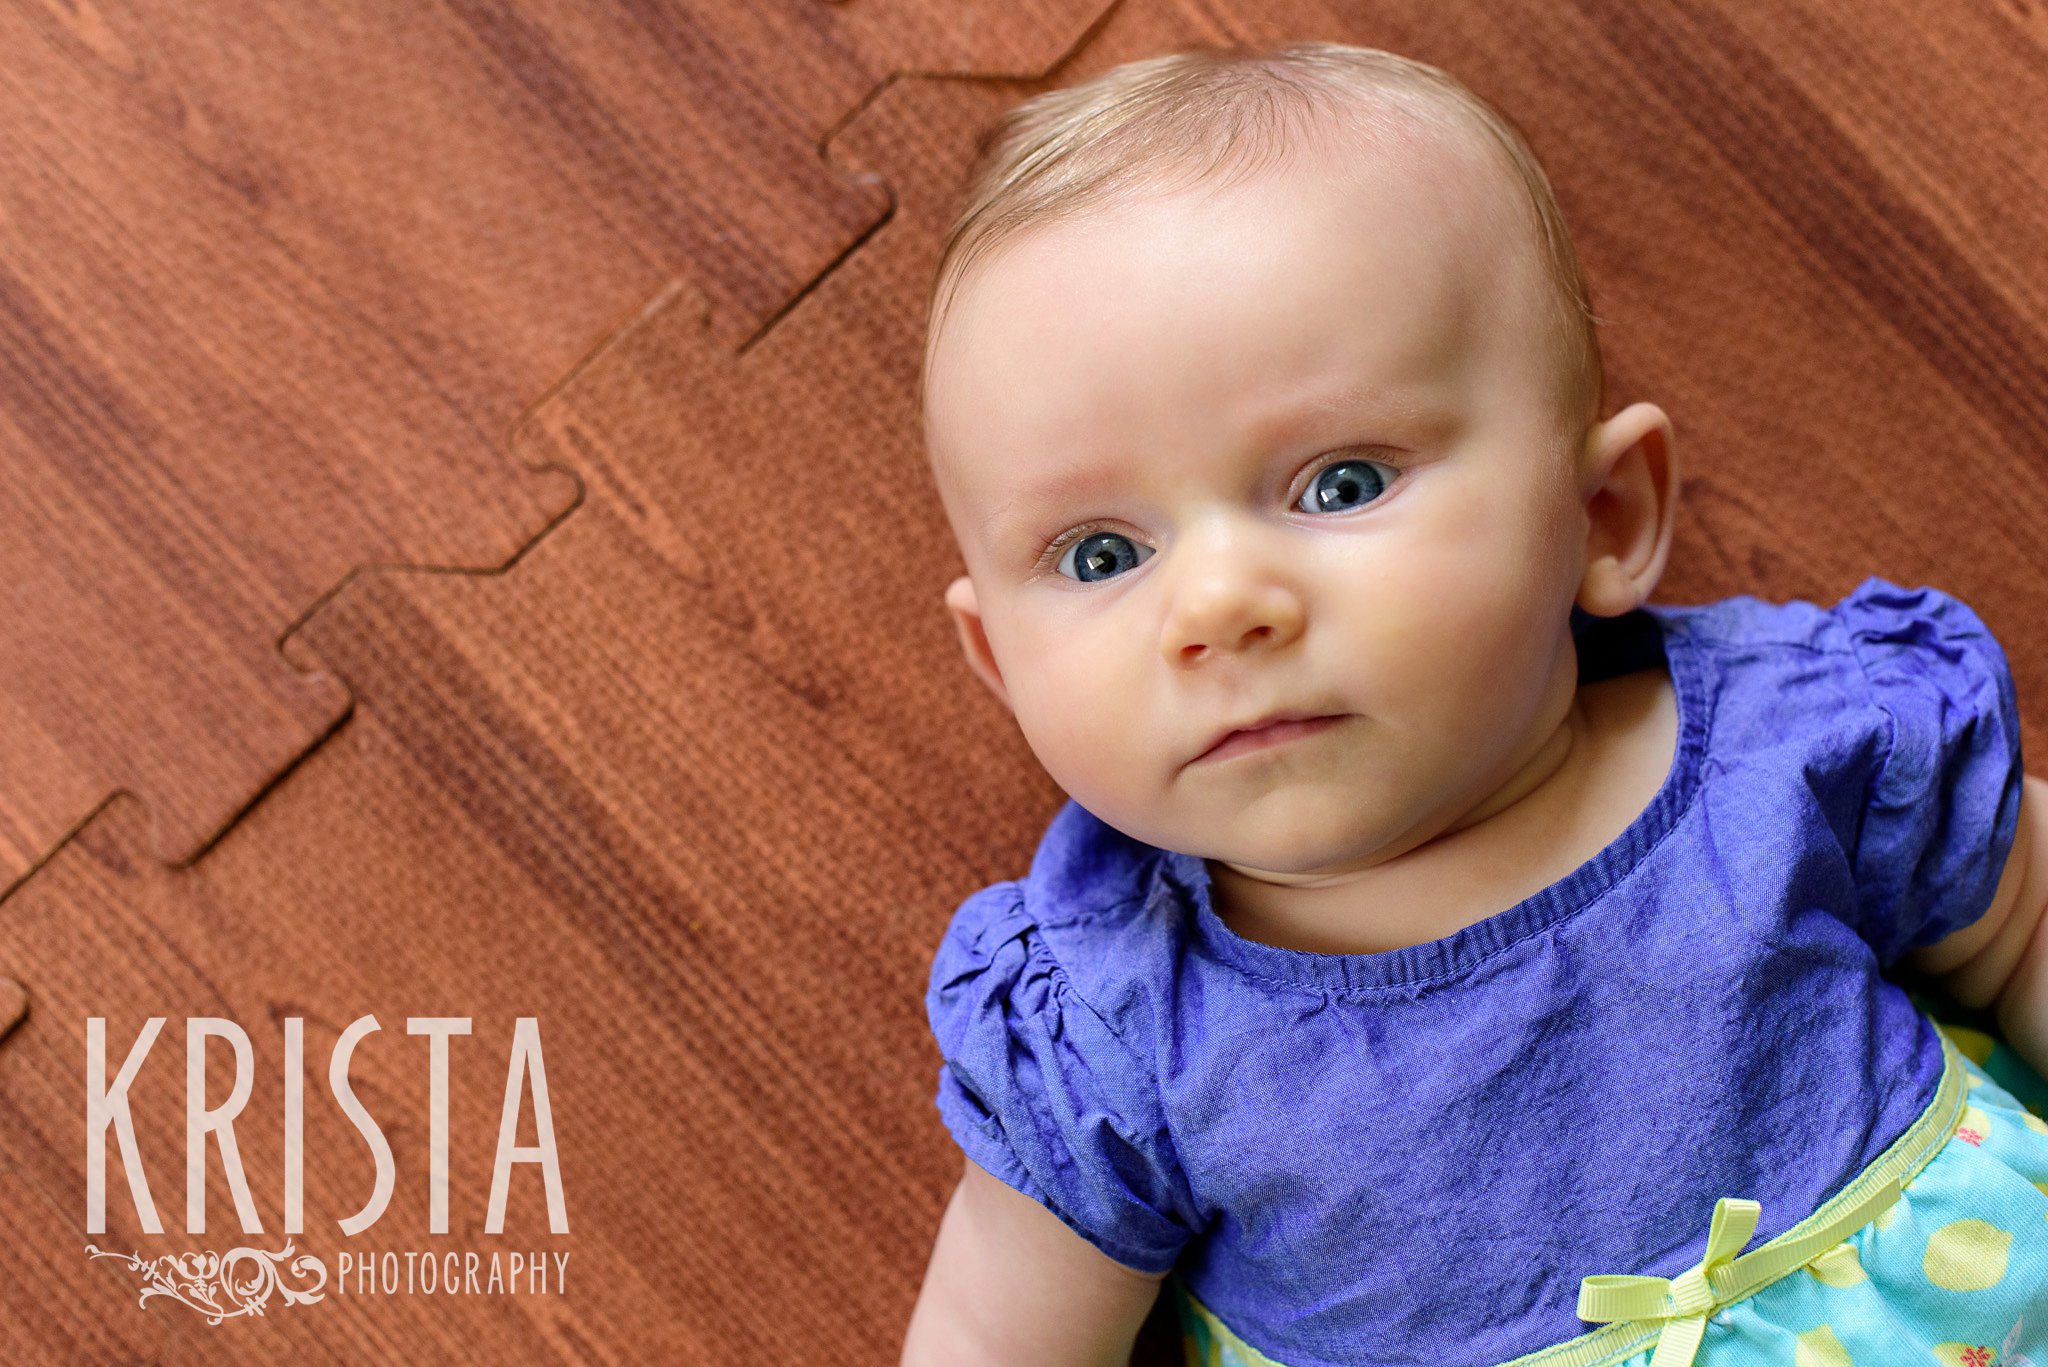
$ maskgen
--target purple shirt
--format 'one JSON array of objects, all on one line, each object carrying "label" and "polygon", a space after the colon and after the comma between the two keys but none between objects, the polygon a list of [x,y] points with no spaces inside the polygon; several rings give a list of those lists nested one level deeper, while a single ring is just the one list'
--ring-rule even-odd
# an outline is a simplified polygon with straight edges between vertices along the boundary
[{"label": "purple shirt", "polygon": [[1112,1258],[1151,1272],[1176,1267],[1191,1291],[1254,1347],[1284,1364],[1493,1364],[1597,1328],[1575,1316],[1580,1279],[1598,1272],[1674,1276],[1700,1260],[1716,1197],[1759,1200],[1758,1245],[1809,1215],[1892,1142],[1932,1099],[1943,1055],[1932,1028],[1882,969],[1984,914],[2016,834],[2022,772],[2016,697],[2003,652],[1975,612],[1946,594],[1869,578],[1834,608],[1740,597],[1598,619],[1575,613],[1583,683],[1669,661],[1681,720],[1675,763],[1651,804],[1613,842],[1556,884],[1444,938],[1381,953],[1321,955],[1239,937],[1214,914],[1205,862],[1128,839],[1070,800],[1050,823],[1026,876],[974,892],[957,910],[932,964],[926,1007],[942,1057],[936,1105],[966,1156],[1040,1203]]}]

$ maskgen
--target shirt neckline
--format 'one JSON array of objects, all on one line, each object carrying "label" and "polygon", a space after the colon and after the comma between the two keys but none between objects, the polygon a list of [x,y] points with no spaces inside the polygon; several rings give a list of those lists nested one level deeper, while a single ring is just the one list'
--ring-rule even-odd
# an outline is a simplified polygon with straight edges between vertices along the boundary
[{"label": "shirt neckline", "polygon": [[[1677,750],[1664,782],[1646,808],[1614,840],[1568,874],[1509,907],[1438,939],[1385,951],[1345,954],[1297,950],[1249,939],[1232,930],[1212,908],[1212,880],[1203,858],[1166,850],[1163,868],[1192,903],[1195,936],[1213,956],[1251,976],[1340,990],[1416,984],[1459,973],[1594,902],[1627,875],[1670,830],[1695,793],[1709,719],[1703,671],[1687,621],[1691,608],[1646,603],[1637,608],[1655,624],[1674,690],[1679,721]],[[1599,625],[1614,629],[1622,619],[1610,619]]]}]

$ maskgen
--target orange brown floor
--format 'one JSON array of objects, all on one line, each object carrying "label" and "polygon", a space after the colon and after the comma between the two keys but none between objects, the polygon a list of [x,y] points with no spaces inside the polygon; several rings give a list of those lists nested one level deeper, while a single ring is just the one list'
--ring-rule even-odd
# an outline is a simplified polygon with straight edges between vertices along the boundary
[{"label": "orange brown floor", "polygon": [[[2007,647],[2031,731],[2048,718],[2048,340],[2048,132],[2048,18],[2023,0],[1975,9],[1712,3],[922,5],[796,1],[759,8],[233,10],[154,21],[86,10],[0,16],[0,581],[12,590],[0,651],[0,969],[27,1002],[0,1055],[0,1355],[7,1362],[893,1362],[959,1156],[937,1121],[921,993],[938,931],[967,891],[1021,871],[1059,795],[960,658],[938,597],[958,566],[922,463],[913,399],[925,285],[978,129],[1007,103],[1129,59],[1195,43],[1322,37],[1385,46],[1450,68],[1511,112],[1547,161],[1604,317],[1610,409],[1647,397],[1674,415],[1685,484],[1678,545],[1659,598],[1838,596],[1868,573],[1942,586],[1976,605]],[[574,1257],[559,1297],[341,1297],[214,1325],[85,1252],[277,1246],[283,1021],[305,1022],[307,1252],[411,1246],[567,1248]],[[231,1017],[252,1036],[255,1084],[237,1138],[266,1234],[241,1235],[217,1154],[207,1168],[208,1235],[183,1234],[183,1021]],[[106,1235],[84,1234],[85,1018],[99,1015],[120,1058],[150,1015],[170,1021],[134,1085],[137,1140],[169,1235],[145,1235],[111,1158]],[[572,1232],[550,1237],[538,1180],[514,1176],[504,1235],[482,1232],[514,1018],[539,1019]],[[372,1188],[372,1158],[324,1086],[327,1051],[361,1015],[377,1017],[351,1075],[391,1141],[397,1177],[387,1214],[355,1241],[335,1229]],[[428,1058],[407,1017],[469,1016],[474,1034],[450,1041],[450,1235],[427,1235]],[[1169,1325],[1155,1315],[1138,1361],[1174,1361]]]}]

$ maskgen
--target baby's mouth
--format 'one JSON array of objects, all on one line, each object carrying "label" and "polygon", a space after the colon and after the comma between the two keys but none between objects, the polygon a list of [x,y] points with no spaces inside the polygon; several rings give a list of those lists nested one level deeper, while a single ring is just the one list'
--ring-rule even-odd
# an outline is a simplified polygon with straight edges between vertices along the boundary
[{"label": "baby's mouth", "polygon": [[1342,722],[1346,714],[1324,714],[1305,716],[1282,716],[1261,724],[1229,731],[1192,760],[1190,764],[1221,762],[1240,755],[1261,752],[1318,734]]}]

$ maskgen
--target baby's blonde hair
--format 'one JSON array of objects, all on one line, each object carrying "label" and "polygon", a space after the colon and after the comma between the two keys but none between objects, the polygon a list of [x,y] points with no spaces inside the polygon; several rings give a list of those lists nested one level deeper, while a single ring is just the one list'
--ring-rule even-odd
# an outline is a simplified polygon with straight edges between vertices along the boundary
[{"label": "baby's blonde hair", "polygon": [[1321,41],[1305,41],[1261,50],[1238,47],[1200,47],[1123,64],[1073,86],[1043,92],[1006,111],[980,138],[962,209],[946,239],[928,298],[926,355],[919,381],[920,407],[943,312],[973,263],[1027,228],[1135,198],[1194,172],[1182,185],[1245,172],[1286,151],[1290,131],[1315,136],[1317,113],[1383,133],[1393,127],[1388,108],[1442,134],[1479,132],[1516,173],[1534,211],[1555,306],[1551,313],[1561,365],[1560,412],[1577,436],[1598,419],[1605,381],[1590,297],[1561,209],[1529,144],[1508,117],[1451,75],[1433,66],[1382,50]]}]

